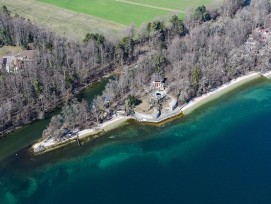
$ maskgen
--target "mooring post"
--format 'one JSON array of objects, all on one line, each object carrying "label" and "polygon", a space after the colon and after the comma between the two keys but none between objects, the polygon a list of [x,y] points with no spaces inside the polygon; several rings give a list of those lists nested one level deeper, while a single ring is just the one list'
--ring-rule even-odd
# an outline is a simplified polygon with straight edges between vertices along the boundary
[{"label": "mooring post", "polygon": [[81,145],[81,143],[79,138],[79,134],[77,133],[76,132],[77,136],[77,142],[80,147]]}]

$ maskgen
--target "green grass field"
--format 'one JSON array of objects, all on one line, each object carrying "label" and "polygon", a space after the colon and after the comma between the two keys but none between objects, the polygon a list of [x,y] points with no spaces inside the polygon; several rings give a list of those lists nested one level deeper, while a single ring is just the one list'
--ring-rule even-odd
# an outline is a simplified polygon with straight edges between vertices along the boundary
[{"label": "green grass field", "polygon": [[190,7],[195,7],[209,4],[214,0],[0,0],[0,6],[6,5],[13,14],[17,13],[21,16],[27,18],[36,23],[47,27],[61,35],[71,38],[83,39],[86,33],[100,33],[106,36],[118,36],[122,35],[125,28],[132,23],[138,25],[151,20],[158,16],[164,16],[173,13],[179,13],[179,16],[184,16],[183,11]]},{"label": "green grass field", "polygon": [[192,7],[203,5],[207,5],[213,0],[37,0],[44,3],[50,4],[76,12],[85,14],[121,24],[125,25],[129,25],[133,23],[139,25],[144,22],[149,21],[153,19],[158,16],[165,16],[171,13],[177,13],[181,16],[183,16],[187,8]]},{"label": "green grass field", "polygon": [[36,0],[0,0],[0,6],[5,5],[11,11],[13,15],[17,14],[26,18],[38,24],[49,28],[49,29],[54,31],[69,38],[83,39],[87,32],[91,33],[96,32],[103,34],[107,36],[112,34],[118,36],[126,27],[126,26],[106,20],[105,20],[88,15],[81,13],[76,12],[62,8],[53,5],[40,2]]}]

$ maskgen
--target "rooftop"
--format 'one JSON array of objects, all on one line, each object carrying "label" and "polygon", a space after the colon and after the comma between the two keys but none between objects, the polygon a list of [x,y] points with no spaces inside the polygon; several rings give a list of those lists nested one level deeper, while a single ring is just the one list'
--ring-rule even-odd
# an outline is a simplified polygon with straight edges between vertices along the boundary
[{"label": "rooftop", "polygon": [[152,75],[151,80],[152,81],[159,82],[163,82],[164,81],[164,77],[163,77],[160,75],[156,73]]},{"label": "rooftop", "polygon": [[22,51],[16,56],[20,57],[24,57],[29,59],[33,59],[35,54],[35,50],[24,50]]}]

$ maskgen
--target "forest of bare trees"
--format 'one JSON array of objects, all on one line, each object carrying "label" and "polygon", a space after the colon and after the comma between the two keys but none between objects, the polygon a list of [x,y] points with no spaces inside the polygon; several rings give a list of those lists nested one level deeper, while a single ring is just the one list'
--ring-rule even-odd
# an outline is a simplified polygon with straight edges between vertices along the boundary
[{"label": "forest of bare trees", "polygon": [[178,97],[180,103],[184,103],[219,86],[251,71],[267,71],[271,69],[270,64],[270,45],[264,55],[257,55],[244,48],[244,45],[249,35],[257,28],[261,27],[270,28],[271,26],[270,15],[271,9],[269,0],[252,1],[251,5],[247,5],[245,1],[225,1],[221,7],[207,9],[203,6],[188,14],[184,23],[173,15],[170,27],[164,27],[165,23],[155,21],[147,25],[144,35],[145,42],[142,43],[134,48],[134,53],[138,58],[136,62],[136,67],[128,67],[124,68],[124,73],[120,76],[118,81],[111,81],[107,86],[101,98],[111,99],[100,107],[110,106],[113,111],[119,106],[125,104],[128,95],[133,95],[139,98],[144,91],[144,85],[149,83],[150,76],[154,73],[158,73],[166,77],[170,84],[171,92]]},{"label": "forest of bare trees", "polygon": [[104,74],[109,73],[114,69],[120,60],[117,57],[116,50],[116,46],[102,37],[94,38],[87,35],[84,42],[63,38],[52,32],[44,28],[40,27],[25,19],[16,15],[12,15],[4,5],[0,10],[0,46],[19,46],[25,49],[35,49],[35,60],[22,70],[15,73],[6,72],[1,65],[0,80],[0,133],[31,122],[36,119],[43,117],[45,113],[49,112],[61,104],[65,103],[74,97],[74,93],[94,81],[101,78]]},{"label": "forest of bare trees", "polygon": [[172,94],[178,97],[180,104],[209,91],[220,85],[251,71],[265,71],[270,70],[270,53],[269,49],[264,55],[256,55],[245,49],[244,45],[249,35],[255,29],[259,27],[271,28],[271,5],[269,0],[263,0],[253,1],[249,4],[242,0],[226,0],[222,5],[213,8],[202,6],[188,12],[186,17],[183,21],[176,16],[172,16],[167,22],[157,19],[148,23],[135,32],[131,32],[125,37],[115,42],[111,41],[98,34],[87,34],[83,43],[66,39],[33,24],[27,20],[17,16],[12,16],[5,8],[0,11],[0,44],[5,45],[18,45],[27,49],[29,44],[33,44],[36,54],[34,63],[23,71],[13,74],[2,72],[0,80],[0,132],[10,127],[26,124],[53,109],[60,104],[67,103],[74,97],[75,91],[119,66],[123,66],[123,73],[118,76],[117,80],[111,80],[107,85],[102,95],[97,97],[90,106],[86,102],[80,103],[74,101],[64,108],[60,115],[54,117],[45,133],[51,135],[61,129],[78,127],[82,129],[89,125],[105,120],[123,105],[128,113],[131,96],[139,98],[144,91],[144,86],[148,84],[152,73],[158,73],[166,78],[170,82],[169,87]]}]

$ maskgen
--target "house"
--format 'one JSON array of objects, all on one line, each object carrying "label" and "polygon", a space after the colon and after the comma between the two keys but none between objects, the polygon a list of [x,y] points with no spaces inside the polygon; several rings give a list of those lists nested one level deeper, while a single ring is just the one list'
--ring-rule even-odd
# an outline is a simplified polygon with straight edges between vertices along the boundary
[{"label": "house", "polygon": [[3,56],[1,61],[2,63],[2,69],[8,72],[17,71],[24,68],[26,64],[33,62],[35,54],[35,51],[33,50],[24,50],[16,55],[4,56]]},{"label": "house", "polygon": [[270,28],[266,28],[260,27],[262,28],[256,28],[249,36],[249,37],[245,43],[245,48],[250,52],[253,54],[258,55],[262,55],[266,52],[271,49],[270,45],[271,39],[271,32]]},{"label": "house", "polygon": [[155,89],[159,89],[157,90],[162,91],[165,89],[165,78],[164,78],[161,76],[157,74],[154,74],[151,79],[152,83],[151,81],[151,87]]},{"label": "house", "polygon": [[268,43],[266,42],[270,41],[271,37],[271,29],[269,28],[257,28],[254,33],[258,35],[259,37],[259,41],[263,43]]},{"label": "house", "polygon": [[2,61],[2,69],[8,72],[10,72],[14,66],[14,62],[15,58],[14,56],[3,56]]},{"label": "house", "polygon": [[35,51],[33,50],[25,50],[21,52],[17,55],[16,56],[15,63],[14,63],[17,68],[18,69],[22,69],[29,63],[33,62],[35,54]]},{"label": "house", "polygon": [[22,58],[26,61],[32,61],[34,59],[35,55],[35,50],[24,50],[22,51],[16,56]]}]

